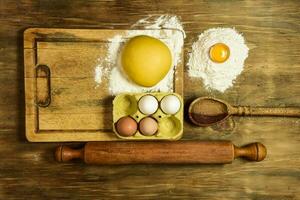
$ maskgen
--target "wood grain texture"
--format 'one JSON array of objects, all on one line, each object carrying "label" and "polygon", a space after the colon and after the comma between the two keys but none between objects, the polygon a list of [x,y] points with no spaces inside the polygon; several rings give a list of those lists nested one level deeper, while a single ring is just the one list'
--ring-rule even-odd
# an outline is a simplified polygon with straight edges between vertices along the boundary
[{"label": "wood grain texture", "polygon": [[138,20],[150,14],[156,15],[168,13],[180,16],[187,34],[185,42],[185,61],[191,49],[191,44],[197,39],[197,35],[208,28],[219,26],[232,27],[243,33],[250,48],[249,56],[246,61],[244,72],[237,79],[235,85],[224,93],[210,93],[204,89],[200,80],[190,79],[185,73],[185,99],[187,103],[199,96],[214,96],[235,105],[264,106],[300,106],[300,55],[300,4],[299,0],[273,1],[264,0],[260,1],[249,0],[241,1],[186,1],[182,0],[150,1],[135,0],[129,1],[52,1],[48,0],[34,1],[29,0],[19,1],[0,0],[0,111],[0,157],[0,199],[113,199],[189,199],[254,199],[291,200],[300,198],[300,152],[299,143],[300,119],[277,118],[235,118],[235,128],[230,131],[222,131],[222,126],[199,128],[186,123],[184,139],[222,139],[231,140],[238,145],[258,141],[266,145],[269,151],[267,159],[259,163],[247,163],[239,159],[230,165],[218,166],[207,166],[189,165],[185,166],[147,165],[125,166],[88,166],[78,163],[59,164],[54,162],[53,151],[58,144],[35,144],[26,142],[24,138],[24,122],[23,41],[22,34],[26,27],[38,27],[87,28],[126,29]]}]

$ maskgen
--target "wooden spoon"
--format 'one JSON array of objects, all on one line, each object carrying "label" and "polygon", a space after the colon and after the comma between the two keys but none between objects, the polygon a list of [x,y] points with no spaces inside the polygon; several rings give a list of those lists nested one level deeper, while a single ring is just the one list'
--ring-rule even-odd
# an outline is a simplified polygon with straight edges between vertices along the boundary
[{"label": "wooden spoon", "polygon": [[220,122],[226,120],[229,116],[233,115],[238,116],[267,116],[296,117],[300,117],[300,108],[298,107],[271,108],[256,107],[242,106],[233,106],[228,103],[221,100],[209,97],[201,97],[194,100],[189,107],[189,117],[192,122],[197,125],[202,126],[209,126]]}]

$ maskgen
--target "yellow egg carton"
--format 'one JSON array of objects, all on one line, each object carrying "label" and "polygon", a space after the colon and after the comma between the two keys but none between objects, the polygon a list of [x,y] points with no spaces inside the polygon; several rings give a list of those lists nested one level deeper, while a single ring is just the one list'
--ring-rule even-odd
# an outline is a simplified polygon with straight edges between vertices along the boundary
[{"label": "yellow egg carton", "polygon": [[[177,140],[181,138],[183,133],[183,100],[181,96],[175,93],[124,93],[115,97],[113,101],[113,130],[115,134],[119,137],[123,139],[132,140]],[[136,121],[139,128],[139,123],[143,118],[147,117],[151,117],[155,119],[158,124],[158,128],[157,132],[153,135],[149,136],[144,135],[140,132],[138,127],[134,135],[126,137],[119,134],[117,131],[116,125],[119,119],[126,116],[130,117]],[[146,115],[141,112],[138,105],[140,99],[146,95],[151,95],[157,99],[158,103],[158,109],[154,113],[150,115]],[[179,99],[180,103],[180,107],[178,111],[174,114],[168,114],[162,111],[161,106],[161,100],[168,95],[174,95]]]}]

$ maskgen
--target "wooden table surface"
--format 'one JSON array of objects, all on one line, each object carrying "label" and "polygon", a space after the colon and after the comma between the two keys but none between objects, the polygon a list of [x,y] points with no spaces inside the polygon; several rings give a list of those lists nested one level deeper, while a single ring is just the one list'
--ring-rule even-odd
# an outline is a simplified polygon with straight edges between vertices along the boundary
[{"label": "wooden table surface", "polygon": [[135,21],[148,15],[173,14],[181,17],[187,36],[185,43],[185,59],[191,50],[191,44],[197,39],[197,35],[206,29],[219,26],[232,27],[243,33],[250,49],[243,73],[237,79],[235,85],[224,93],[215,92],[208,94],[199,80],[192,80],[185,74],[185,98],[187,102],[198,96],[211,95],[225,100],[233,104],[260,106],[300,106],[300,0],[248,1],[217,1],[143,1],[139,0],[125,1],[73,1],[69,0],[53,1],[49,0],[33,1],[28,0],[18,1],[0,0],[0,151],[0,199],[106,199],[127,197],[131,199],[167,199],[171,198],[198,199],[300,199],[300,119],[284,118],[234,118],[235,126],[234,130],[223,130],[219,127],[205,128],[198,128],[186,123],[184,139],[195,139],[231,140],[238,145],[257,141],[265,144],[268,149],[268,155],[265,161],[254,163],[239,160],[227,165],[206,165],[202,166],[192,165],[179,166],[155,165],[109,166],[88,166],[81,163],[73,163],[59,164],[54,161],[53,152],[58,143],[28,143],[24,137],[24,98],[22,32],[29,27],[43,27],[128,29]]}]

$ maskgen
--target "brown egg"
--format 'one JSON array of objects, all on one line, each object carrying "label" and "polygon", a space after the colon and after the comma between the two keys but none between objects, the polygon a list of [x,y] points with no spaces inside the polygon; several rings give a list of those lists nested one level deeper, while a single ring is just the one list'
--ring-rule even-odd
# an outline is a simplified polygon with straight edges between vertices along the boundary
[{"label": "brown egg", "polygon": [[146,136],[150,136],[155,134],[157,132],[158,128],[158,124],[156,120],[151,117],[146,117],[142,119],[139,123],[139,129],[140,133]]},{"label": "brown egg", "polygon": [[137,123],[134,119],[129,116],[127,116],[119,119],[116,125],[116,129],[119,134],[120,135],[126,137],[132,136],[136,133],[137,129]]}]

